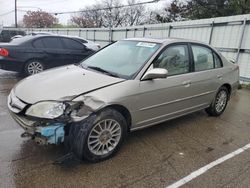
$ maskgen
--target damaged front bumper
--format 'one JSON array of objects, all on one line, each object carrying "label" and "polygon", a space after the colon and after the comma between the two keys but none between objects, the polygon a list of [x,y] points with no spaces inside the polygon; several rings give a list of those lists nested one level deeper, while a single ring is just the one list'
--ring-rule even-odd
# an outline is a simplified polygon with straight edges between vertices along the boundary
[{"label": "damaged front bumper", "polygon": [[30,120],[25,117],[21,115],[16,114],[10,111],[10,113],[14,120],[24,129],[25,133],[21,135],[24,137],[30,137],[35,140],[35,142],[42,145],[53,144],[60,144],[64,142],[65,133],[65,129],[66,123],[61,123],[57,122],[53,123],[48,123],[44,126],[39,126],[37,122],[32,120]]}]

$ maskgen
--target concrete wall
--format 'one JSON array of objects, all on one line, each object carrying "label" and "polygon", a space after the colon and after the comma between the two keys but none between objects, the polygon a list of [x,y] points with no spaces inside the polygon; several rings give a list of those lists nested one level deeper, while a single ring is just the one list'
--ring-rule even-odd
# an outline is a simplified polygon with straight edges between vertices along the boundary
[{"label": "concrete wall", "polygon": [[250,82],[250,13],[245,15],[242,15],[226,17],[213,18],[209,19],[195,20],[179,22],[159,24],[138,26],[123,28],[112,28],[112,30],[104,28],[48,28],[44,29],[30,28],[24,28],[28,33],[36,31],[43,31],[66,35],[79,36],[93,41],[99,43],[102,47],[113,41],[125,38],[138,37],[154,37],[161,38],[174,37],[198,40],[210,44],[220,50],[225,57],[235,59],[240,67],[240,75],[242,81]]}]

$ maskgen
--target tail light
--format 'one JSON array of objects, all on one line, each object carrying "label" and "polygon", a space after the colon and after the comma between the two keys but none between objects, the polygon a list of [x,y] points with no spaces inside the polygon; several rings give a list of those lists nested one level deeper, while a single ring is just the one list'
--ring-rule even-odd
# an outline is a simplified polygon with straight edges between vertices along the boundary
[{"label": "tail light", "polygon": [[9,51],[8,50],[4,48],[0,48],[0,56],[8,57],[7,56],[9,55]]}]

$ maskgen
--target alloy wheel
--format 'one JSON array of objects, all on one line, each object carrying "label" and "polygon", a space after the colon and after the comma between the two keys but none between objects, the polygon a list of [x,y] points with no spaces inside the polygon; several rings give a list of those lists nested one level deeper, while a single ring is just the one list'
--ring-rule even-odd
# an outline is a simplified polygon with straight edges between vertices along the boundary
[{"label": "alloy wheel", "polygon": [[42,72],[44,68],[43,69],[43,65],[39,62],[32,62],[30,63],[29,63],[27,68],[29,75],[37,74],[38,73]]},{"label": "alloy wheel", "polygon": [[217,95],[215,103],[215,108],[218,113],[219,113],[224,110],[225,107],[227,102],[228,98],[227,92],[225,90],[221,90]]},{"label": "alloy wheel", "polygon": [[104,155],[109,153],[115,149],[119,142],[121,137],[121,126],[118,122],[113,119],[106,119],[99,122],[92,128],[88,137],[87,143],[89,151],[92,153],[96,155]]}]

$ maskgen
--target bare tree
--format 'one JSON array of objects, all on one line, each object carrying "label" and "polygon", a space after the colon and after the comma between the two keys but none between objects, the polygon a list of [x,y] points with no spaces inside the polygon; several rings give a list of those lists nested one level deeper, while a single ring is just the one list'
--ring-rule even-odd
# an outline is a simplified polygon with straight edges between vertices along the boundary
[{"label": "bare tree", "polygon": [[132,5],[138,3],[138,0],[127,0],[127,4],[132,6],[127,7],[126,10],[126,25],[131,26],[135,25],[139,25],[143,23],[144,21],[145,23],[145,17],[146,19],[145,15],[146,13],[145,9],[145,6],[141,4],[142,5],[138,5],[134,6]]},{"label": "bare tree", "polygon": [[102,5],[101,5],[97,3],[98,4],[96,4],[92,6],[87,7],[83,9],[81,9],[81,12],[71,17],[71,22],[75,25],[79,27],[103,27],[103,14],[101,10],[103,8]]},{"label": "bare tree", "polygon": [[104,21],[103,24],[104,27],[114,27],[123,26],[125,22],[126,17],[126,13],[124,8],[120,8],[122,7],[121,0],[103,0],[101,6],[104,10],[102,12]]},{"label": "bare tree", "polygon": [[184,17],[185,14],[187,10],[187,6],[186,3],[180,0],[171,0],[173,1],[169,4],[166,4],[166,5],[164,9],[160,11],[155,13],[156,14],[155,18],[158,22],[162,23],[167,22],[172,22],[185,20]]},{"label": "bare tree", "polygon": [[78,26],[79,27],[84,28],[95,27],[95,25],[92,20],[87,19],[83,16],[75,16],[71,18],[71,22]]},{"label": "bare tree", "polygon": [[58,23],[58,19],[53,15],[44,11],[40,10],[36,11],[29,11],[25,14],[23,18],[23,22],[26,28],[27,27],[36,27],[38,28],[51,27],[55,24]]},{"label": "bare tree", "polygon": [[71,17],[71,21],[76,25],[80,27],[110,27],[127,26],[138,25],[145,21],[145,9],[144,5],[138,5],[134,6],[132,5],[138,2],[138,0],[127,0],[127,4],[132,6],[123,7],[123,5],[120,0],[104,0],[100,3],[97,3],[91,6],[85,8],[79,13],[78,14]]}]

